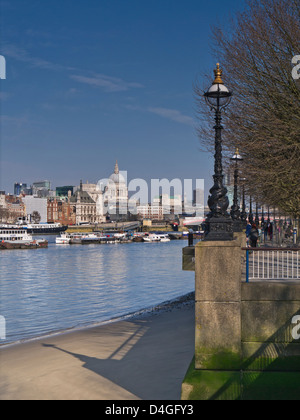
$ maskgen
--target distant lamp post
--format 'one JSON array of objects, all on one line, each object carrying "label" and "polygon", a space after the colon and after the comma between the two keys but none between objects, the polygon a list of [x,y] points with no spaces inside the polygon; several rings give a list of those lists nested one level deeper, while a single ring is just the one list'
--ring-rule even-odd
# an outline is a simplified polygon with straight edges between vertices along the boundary
[{"label": "distant lamp post", "polygon": [[252,203],[252,196],[250,196],[250,206],[249,213],[249,217],[248,219],[250,224],[252,225],[254,222],[253,212]]},{"label": "distant lamp post", "polygon": [[238,202],[238,180],[239,176],[238,171],[238,166],[239,162],[243,161],[243,160],[242,156],[238,153],[240,152],[237,148],[234,156],[230,159],[235,162],[234,175],[234,191],[233,204],[231,208],[231,212],[230,212],[233,222],[233,228],[234,232],[241,232],[243,229],[243,227],[241,219],[241,213],[240,208]]},{"label": "distant lamp post", "polygon": [[210,195],[208,199],[208,205],[210,209],[206,222],[206,233],[205,240],[209,240],[213,241],[220,240],[233,240],[233,222],[227,210],[229,205],[229,200],[227,194],[227,189],[224,185],[224,179],[222,163],[222,130],[223,128],[221,124],[222,118],[221,113],[229,104],[231,100],[232,94],[224,84],[221,77],[223,73],[218,63],[217,67],[214,71],[215,75],[215,79],[212,85],[204,95],[207,103],[211,110],[215,111],[215,117],[216,125],[214,126],[215,134],[214,177],[213,175],[214,184],[210,191]]},{"label": "distant lamp post", "polygon": [[258,204],[256,201],[256,210],[255,223],[258,228],[259,226],[260,221],[259,217],[259,213]]},{"label": "distant lamp post", "polygon": [[247,223],[246,203],[245,200],[245,184],[246,178],[241,178],[240,180],[242,183],[242,205],[241,218],[243,226],[245,226]]},{"label": "distant lamp post", "polygon": [[262,206],[261,221],[261,226],[263,227],[265,225],[264,212],[264,207]]}]

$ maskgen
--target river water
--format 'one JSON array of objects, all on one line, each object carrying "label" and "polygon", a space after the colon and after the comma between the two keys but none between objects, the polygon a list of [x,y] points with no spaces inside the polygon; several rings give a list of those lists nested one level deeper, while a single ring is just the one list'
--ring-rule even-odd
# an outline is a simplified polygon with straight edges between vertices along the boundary
[{"label": "river water", "polygon": [[48,249],[28,250],[8,250],[0,252],[1,269],[0,273],[0,316],[5,318],[6,339],[0,339],[0,345],[34,338],[71,328],[76,328],[102,322],[151,307],[194,291],[194,272],[182,272],[182,248],[188,244],[183,240],[175,240],[165,243],[142,243],[71,245],[55,245],[55,236],[44,237],[49,241]]}]

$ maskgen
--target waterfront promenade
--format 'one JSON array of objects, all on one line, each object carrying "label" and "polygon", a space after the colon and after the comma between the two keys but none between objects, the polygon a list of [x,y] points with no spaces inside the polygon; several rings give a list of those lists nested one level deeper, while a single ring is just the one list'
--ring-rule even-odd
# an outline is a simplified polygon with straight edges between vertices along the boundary
[{"label": "waterfront promenade", "polygon": [[194,313],[194,294],[183,299],[158,307],[153,311],[131,318],[108,324],[66,333],[0,349],[0,400],[176,400],[180,399],[182,381],[194,354],[194,334],[195,330]]}]

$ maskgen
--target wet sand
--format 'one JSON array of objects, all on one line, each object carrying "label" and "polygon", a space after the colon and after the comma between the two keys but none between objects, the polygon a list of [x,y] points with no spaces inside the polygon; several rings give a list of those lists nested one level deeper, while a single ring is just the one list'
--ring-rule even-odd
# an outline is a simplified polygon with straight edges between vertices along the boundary
[{"label": "wet sand", "polygon": [[152,311],[119,321],[51,336],[11,346],[0,348],[0,400],[180,400],[181,384],[194,354],[194,335],[195,331],[193,294],[156,308]]}]

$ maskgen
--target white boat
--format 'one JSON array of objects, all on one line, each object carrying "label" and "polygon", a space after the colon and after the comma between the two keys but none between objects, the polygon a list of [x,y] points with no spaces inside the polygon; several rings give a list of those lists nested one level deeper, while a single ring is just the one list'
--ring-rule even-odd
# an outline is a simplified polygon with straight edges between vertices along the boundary
[{"label": "white boat", "polygon": [[71,239],[71,235],[64,232],[59,235],[61,236],[56,237],[56,244],[70,244]]},{"label": "white boat", "polygon": [[119,239],[126,239],[127,235],[126,233],[115,233],[113,236],[114,238]]},{"label": "white boat", "polygon": [[143,236],[143,241],[146,242],[160,242],[161,238],[158,235],[154,234],[148,234],[150,235],[145,234],[144,238]]},{"label": "white boat", "polygon": [[9,227],[1,226],[0,229],[0,241],[10,241],[17,242],[15,241],[25,242],[29,242],[33,240],[32,236],[27,233],[29,232],[25,229],[14,227]]},{"label": "white boat", "polygon": [[101,239],[99,235],[94,233],[71,233],[70,236],[70,244],[85,244],[96,243],[100,242],[100,238]]},{"label": "white boat", "polygon": [[81,237],[81,243],[83,244],[92,243],[96,243],[100,242],[100,236],[98,234],[92,233],[86,233],[88,234],[83,234]]},{"label": "white boat", "polygon": [[29,248],[48,247],[48,241],[40,240],[33,240],[33,237],[28,233],[27,229],[21,227],[0,225],[0,249],[14,249]]},{"label": "white boat", "polygon": [[160,241],[163,242],[169,242],[170,240],[169,235],[167,234],[158,234],[156,235],[160,237]]}]

